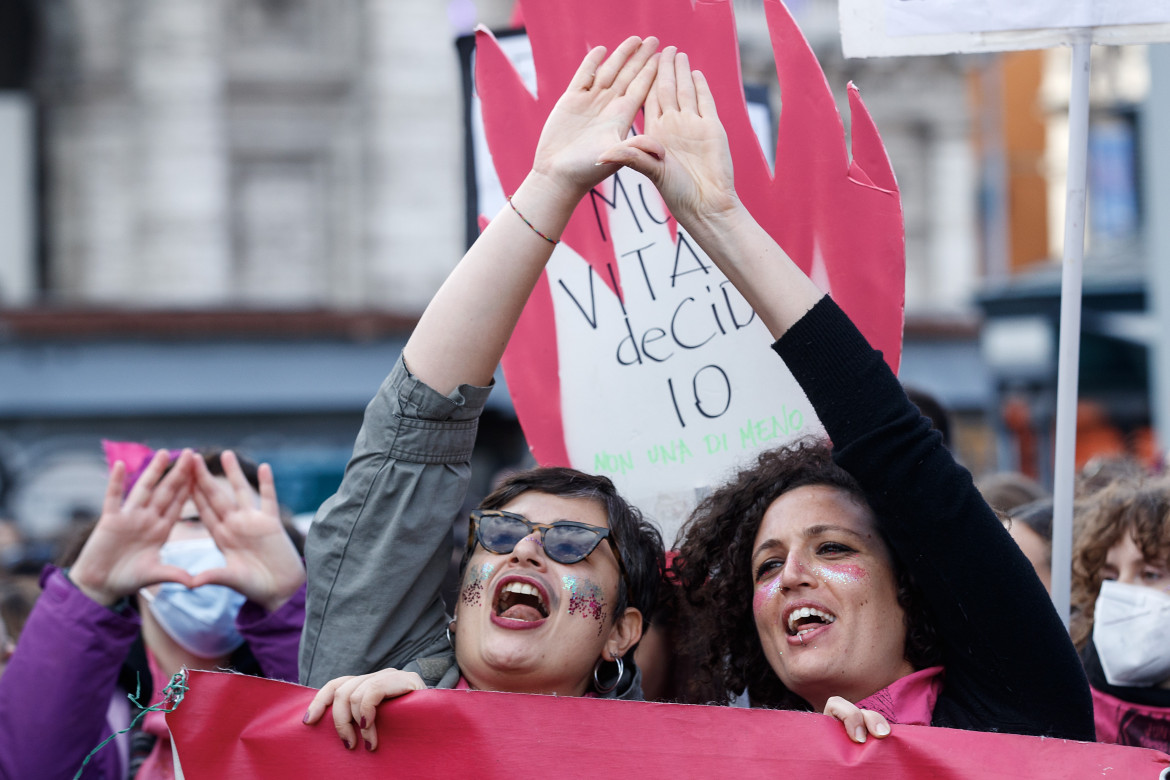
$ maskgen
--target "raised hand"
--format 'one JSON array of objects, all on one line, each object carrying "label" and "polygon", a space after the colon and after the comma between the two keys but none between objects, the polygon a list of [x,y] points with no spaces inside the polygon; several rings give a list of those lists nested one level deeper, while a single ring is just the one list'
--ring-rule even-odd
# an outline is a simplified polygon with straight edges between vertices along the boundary
[{"label": "raised hand", "polygon": [[645,175],[653,181],[674,217],[691,231],[698,230],[705,220],[728,213],[740,204],[735,192],[732,161],[727,136],[718,116],[714,99],[703,73],[690,70],[688,56],[668,46],[660,55],[654,85],[648,94],[645,106],[645,133],[613,146],[599,157],[599,162],[625,165]]},{"label": "raised hand", "polygon": [[377,748],[377,732],[375,722],[378,705],[384,700],[401,696],[412,691],[425,689],[425,684],[416,673],[392,669],[385,669],[371,674],[336,678],[323,686],[311,702],[303,720],[306,725],[312,725],[319,721],[328,707],[332,707],[334,725],[341,739],[349,750],[357,746],[355,724],[360,732],[367,750],[372,751]]},{"label": "raised hand", "polygon": [[148,585],[169,581],[191,586],[192,578],[184,569],[161,562],[160,552],[191,493],[191,471],[196,459],[192,452],[184,450],[168,473],[163,477],[171,458],[167,451],[159,450],[128,495],[123,499],[126,470],[124,462],[118,461],[111,472],[100,519],[70,570],[70,578],[85,594],[95,601],[108,606]]},{"label": "raised hand", "polygon": [[542,131],[534,157],[532,171],[558,187],[566,188],[573,205],[587,192],[615,171],[616,165],[597,165],[599,154],[626,138],[637,112],[642,108],[655,77],[654,53],[659,42],[653,36],[642,40],[635,36],[624,40],[607,59],[605,47],[595,47],[584,59],[564,92],[551,111]]},{"label": "raised hand", "polygon": [[224,567],[204,571],[192,577],[192,587],[213,583],[228,586],[273,612],[291,597],[305,580],[305,569],[300,557],[282,525],[271,468],[266,463],[259,466],[260,500],[244,475],[234,452],[226,451],[220,456],[228,485],[212,475],[201,458],[195,459],[193,474],[195,484],[192,496],[203,523],[225,558]]}]

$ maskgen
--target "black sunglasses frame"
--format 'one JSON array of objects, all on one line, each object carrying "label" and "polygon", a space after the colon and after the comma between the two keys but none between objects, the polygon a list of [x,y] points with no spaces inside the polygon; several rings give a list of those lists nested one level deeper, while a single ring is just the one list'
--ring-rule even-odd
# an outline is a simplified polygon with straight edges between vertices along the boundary
[{"label": "black sunglasses frame", "polygon": [[[620,551],[610,529],[568,520],[558,520],[551,524],[537,523],[532,521],[520,514],[503,510],[487,509],[473,509],[470,514],[470,522],[468,534],[468,557],[472,554],[477,543],[489,552],[496,554],[508,554],[514,551],[515,544],[538,530],[543,544],[547,530],[558,527],[567,527],[578,528],[592,532],[596,539],[592,547],[585,554],[573,561],[558,560],[548,548],[543,548],[550,559],[566,565],[571,565],[584,560],[595,551],[603,539],[608,542],[617,561],[622,579],[628,584],[628,579]],[[482,539],[480,519],[484,517],[500,517],[519,521],[528,529],[528,533],[521,537],[507,550],[492,550]]]}]

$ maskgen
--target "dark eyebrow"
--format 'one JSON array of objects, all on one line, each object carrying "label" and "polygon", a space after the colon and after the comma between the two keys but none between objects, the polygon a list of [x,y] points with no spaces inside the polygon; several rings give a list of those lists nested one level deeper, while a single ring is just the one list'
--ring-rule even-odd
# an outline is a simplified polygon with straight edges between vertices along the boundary
[{"label": "dark eyebrow", "polygon": [[828,524],[821,524],[806,528],[803,533],[803,537],[810,538],[822,535],[831,532],[842,532],[853,536],[862,540],[867,540],[866,535],[847,527]]},{"label": "dark eyebrow", "polygon": [[778,548],[782,548],[785,546],[779,540],[773,539],[769,539],[760,544],[753,552],[752,557],[753,561],[757,556],[763,552],[767,552]]},{"label": "dark eyebrow", "polygon": [[[805,538],[814,538],[830,532],[841,532],[852,536],[864,541],[868,541],[867,537],[863,534],[850,528],[829,524],[819,524],[805,528],[802,534]],[[779,548],[784,548],[784,544],[776,539],[768,539],[762,543],[753,551],[752,561],[763,552],[767,552]]]}]

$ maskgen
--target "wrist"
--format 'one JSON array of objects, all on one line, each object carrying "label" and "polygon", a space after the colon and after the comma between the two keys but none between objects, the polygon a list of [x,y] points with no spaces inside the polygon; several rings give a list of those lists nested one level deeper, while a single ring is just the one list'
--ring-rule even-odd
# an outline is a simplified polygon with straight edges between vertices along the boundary
[{"label": "wrist", "polygon": [[527,206],[529,201],[542,204],[547,210],[555,212],[564,212],[570,215],[577,205],[587,193],[589,189],[582,189],[563,176],[534,167],[527,175],[515,192],[512,198],[523,197]]},{"label": "wrist", "polygon": [[94,585],[92,579],[88,577],[84,567],[79,570],[77,566],[72,567],[65,567],[61,571],[65,579],[91,600],[105,607],[114,608],[118,607],[127,597],[123,594],[115,594],[99,586]]},{"label": "wrist", "polygon": [[735,193],[728,194],[726,205],[679,219],[680,223],[686,230],[709,254],[732,239],[743,236],[745,231],[749,233],[759,226]]}]

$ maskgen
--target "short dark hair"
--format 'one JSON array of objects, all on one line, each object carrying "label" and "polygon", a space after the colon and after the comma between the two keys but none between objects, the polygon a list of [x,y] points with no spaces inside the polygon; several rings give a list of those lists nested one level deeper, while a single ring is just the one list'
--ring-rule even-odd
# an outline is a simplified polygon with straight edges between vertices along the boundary
[{"label": "short dark hair", "polygon": [[[620,554],[628,582],[619,580],[618,598],[613,614],[615,622],[629,605],[637,608],[643,615],[644,629],[649,621],[657,601],[659,584],[663,575],[664,563],[663,543],[658,529],[620,495],[609,478],[562,467],[544,467],[518,472],[509,476],[479,504],[481,509],[501,509],[524,493],[537,492],[568,498],[588,499],[598,502],[606,513],[613,538]],[[465,571],[471,551],[466,549],[460,568],[461,575]]]},{"label": "short dark hair", "polygon": [[[196,450],[196,454],[203,459],[210,473],[216,477],[226,477],[222,463],[223,448],[201,448]],[[236,452],[236,456],[242,472],[245,477],[254,490],[259,491],[258,465],[250,459]]]},{"label": "short dark hair", "polygon": [[[806,438],[781,448],[764,451],[752,465],[701,501],[680,532],[680,551],[674,565],[692,622],[683,649],[696,669],[687,698],[695,703],[726,702],[745,689],[754,706],[807,710],[808,704],[786,688],[768,662],[755,625],[752,607],[754,585],[751,568],[752,547],[765,512],[778,497],[800,487],[821,485],[839,489],[864,506],[869,506],[863,489],[851,475],[833,461],[828,443],[820,439]],[[895,575],[898,601],[905,614],[906,658],[916,670],[936,664],[940,654],[932,625],[908,571],[891,551],[890,555]]]}]

